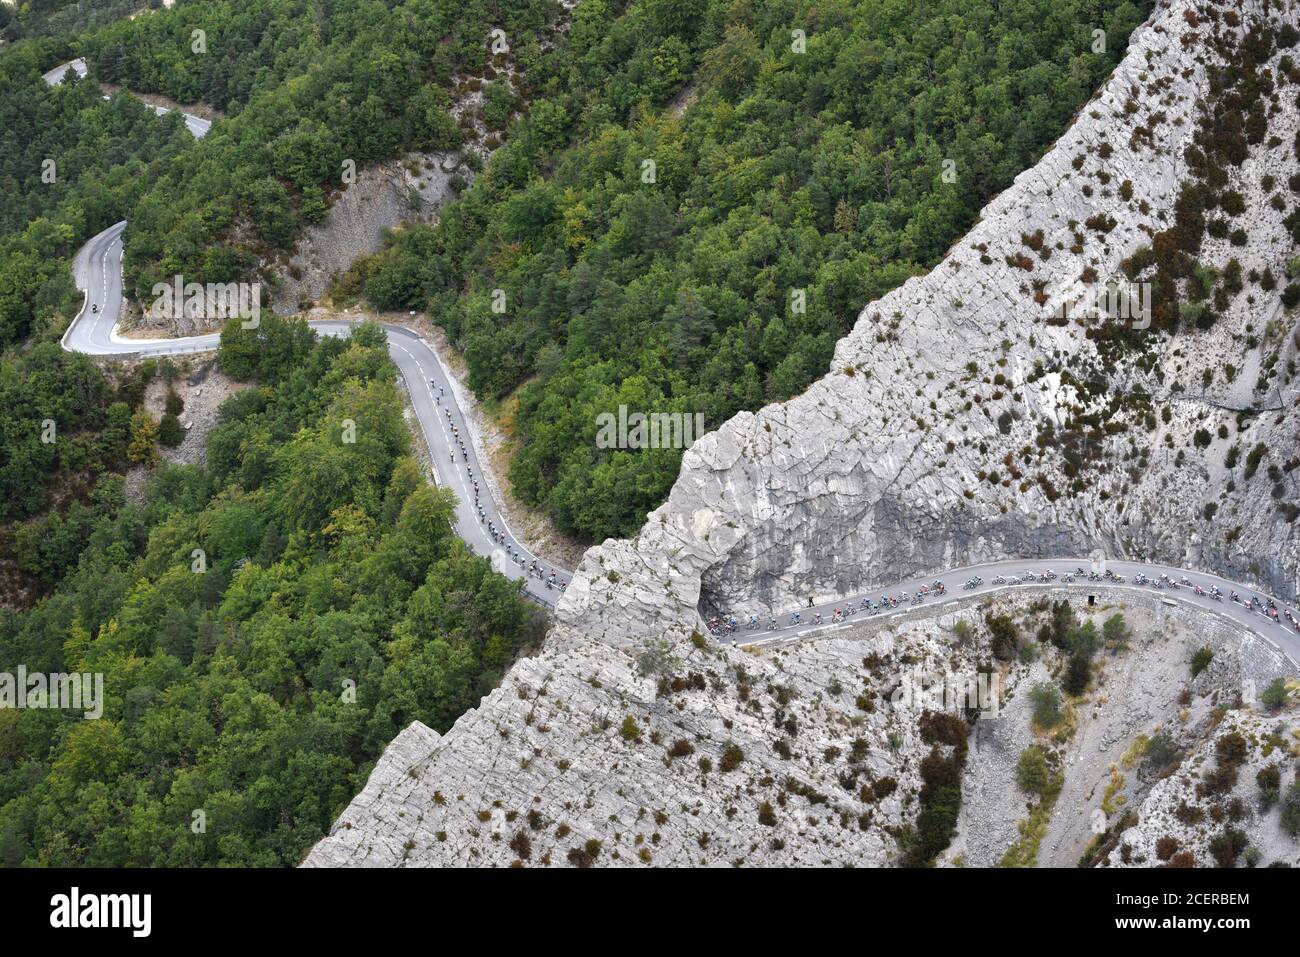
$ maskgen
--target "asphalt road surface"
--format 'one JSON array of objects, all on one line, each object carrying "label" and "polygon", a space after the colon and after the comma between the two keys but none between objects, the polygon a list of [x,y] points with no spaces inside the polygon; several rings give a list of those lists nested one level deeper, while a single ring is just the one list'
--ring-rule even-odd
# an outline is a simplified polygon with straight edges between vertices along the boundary
[{"label": "asphalt road surface", "polygon": [[[1285,620],[1287,605],[1277,602],[1279,622],[1245,605],[1254,595],[1267,602],[1268,594],[1206,572],[1135,561],[1109,560],[1098,566],[1099,573],[1109,571],[1126,579],[1123,584],[1088,578],[1093,566],[1091,559],[1053,559],[1010,559],[906,580],[861,596],[820,603],[781,614],[773,630],[770,617],[762,619],[754,630],[747,627],[750,614],[731,613],[739,620],[737,630],[720,638],[742,645],[760,646],[779,643],[817,631],[845,629],[866,619],[898,617],[925,606],[940,607],[1001,591],[1043,589],[1042,582],[993,585],[995,577],[1022,578],[1031,572],[1037,577],[1050,570],[1058,577],[1049,586],[1071,589],[1083,600],[1102,589],[1121,589],[1145,592],[1170,604],[1182,604],[1217,614],[1266,638],[1300,663],[1300,636]],[[921,586],[931,586],[937,579],[945,585],[946,594],[913,604],[910,598],[894,607],[873,612],[860,607],[863,596],[879,606],[882,596],[916,595]],[[1191,584],[1175,588],[1133,584],[1139,572],[1153,580],[1165,575],[1177,583],[1185,577]],[[840,622],[832,622],[836,608],[845,614],[851,605],[856,610]],[[1062,582],[1063,575],[1076,573],[1081,567],[1085,573],[1067,585]],[[965,582],[978,576],[984,583],[972,589],[963,588]],[[1218,586],[1223,596],[1217,601],[1211,597],[1211,586]],[[790,624],[796,610],[803,622]],[[1195,595],[1194,586],[1199,585],[1206,594]],[[1230,597],[1235,590],[1241,601],[1233,602]]]},{"label": "asphalt road surface", "polygon": [[43,75],[45,82],[50,85],[55,85],[61,82],[69,72],[74,72],[81,78],[88,76],[88,68],[84,58],[80,58],[57,66]]},{"label": "asphalt road surface", "polygon": [[[56,67],[43,75],[44,80],[50,85],[55,85],[61,82],[69,72],[73,72],[83,79],[88,75],[88,69],[84,59],[80,58]],[[202,118],[188,113],[181,113],[185,123],[191,134],[197,138],[202,138],[210,129],[211,121]],[[154,105],[149,105],[160,116],[172,111],[168,108]],[[110,99],[107,95],[103,99]]]},{"label": "asphalt road surface", "polygon": [[[552,605],[572,573],[536,559],[515,537],[497,508],[482,476],[482,469],[447,371],[434,350],[416,332],[385,323],[389,352],[408,391],[436,470],[434,481],[453,490],[457,499],[457,531],[476,553],[491,559],[495,568],[512,579],[524,579],[527,594],[545,605]],[[85,293],[85,304],[62,338],[66,350],[101,356],[172,356],[218,348],[219,334],[169,339],[126,339],[116,332],[124,304],[122,293],[122,236],[127,224],[122,221],[89,240],[73,260],[75,282]],[[344,337],[355,324],[334,319],[308,323],[321,334]],[[535,560],[541,574],[530,573]],[[554,584],[547,587],[554,572]],[[475,481],[480,490],[476,498]]]},{"label": "asphalt road surface", "polygon": [[[568,583],[572,573],[541,562],[543,578],[525,573],[536,558],[511,533],[482,481],[482,469],[447,371],[434,350],[414,331],[384,323],[390,353],[408,390],[436,470],[435,480],[456,493],[458,532],[476,553],[492,558],[496,567],[511,578],[525,578],[527,593],[549,606],[558,596],[558,582]],[[802,621],[791,625],[793,609],[782,614],[772,630],[770,618],[760,621],[757,629],[746,628],[749,612],[733,609],[741,627],[721,640],[760,645],[804,636],[815,631],[845,628],[864,616],[877,618],[902,615],[918,607],[908,602],[874,613],[860,610],[863,596],[878,603],[881,595],[916,594],[922,585],[931,585],[936,577],[944,582],[948,594],[941,598],[929,598],[922,604],[939,605],[1010,588],[1034,588],[1031,584],[994,586],[992,579],[1053,571],[1060,577],[1079,568],[1092,569],[1089,559],[1066,558],[1043,560],[1008,560],[895,583],[872,593],[798,608]],[[86,293],[86,304],[63,337],[64,348],[89,354],[164,356],[216,349],[219,337],[215,334],[164,340],[123,338],[114,332],[122,311],[121,272],[123,221],[91,239],[73,260],[76,282]],[[1196,570],[1126,561],[1110,561],[1105,567],[1128,580],[1124,586],[1096,582],[1107,587],[1143,588],[1170,602],[1179,602],[1218,614],[1265,636],[1300,661],[1300,638],[1283,619],[1279,623],[1228,599],[1234,590],[1246,601],[1256,592],[1247,586]],[[1185,576],[1208,592],[1216,584],[1223,593],[1222,601],[1194,594],[1191,587],[1158,591],[1131,583],[1139,571],[1154,579],[1163,574],[1177,581]],[[330,320],[308,323],[323,335],[346,336],[354,323]],[[841,623],[832,622],[835,608],[846,610],[851,604],[857,611]],[[1085,576],[1070,586],[1085,597],[1092,582]],[[977,575],[985,580],[977,589],[963,590],[962,583]],[[545,587],[552,571],[556,573],[557,588]],[[500,532],[501,540],[490,537],[488,521]],[[476,500],[474,482],[478,480],[481,491]]]},{"label": "asphalt road surface", "polygon": [[[539,561],[517,541],[493,502],[447,372],[432,348],[411,331],[386,324],[390,353],[407,388],[433,460],[435,481],[452,489],[457,498],[456,530],[475,552],[489,558],[496,569],[512,579],[525,579],[524,591],[543,604],[552,605],[572,574]],[[85,294],[84,306],[65,333],[61,344],[70,351],[103,356],[172,356],[218,348],[218,334],[154,340],[128,339],[117,334],[124,304],[122,285],[123,234],[128,224],[124,220],[90,239],[75,256],[73,267],[76,284]],[[85,60],[79,58],[43,74],[50,86],[62,82],[70,71],[85,79],[89,72]],[[352,324],[338,321],[310,323],[322,334],[346,337]],[[198,139],[209,131],[211,122],[190,114],[182,114],[188,129]],[[152,107],[160,115],[170,111],[164,107]]]},{"label": "asphalt road surface", "polygon": [[[514,579],[524,579],[527,595],[551,606],[573,573],[539,561],[516,540],[493,501],[448,373],[434,350],[416,332],[384,323],[390,353],[408,391],[433,461],[436,482],[455,492],[457,532],[476,553],[489,558],[500,572]],[[1045,560],[1010,560],[952,570],[883,587],[879,591],[796,609],[802,621],[792,622],[793,609],[748,629],[749,612],[732,609],[740,627],[718,640],[758,646],[782,642],[815,632],[847,628],[862,618],[900,616],[918,608],[909,601],[873,613],[860,607],[864,596],[878,603],[882,595],[916,594],[922,585],[931,585],[936,578],[945,583],[946,596],[926,599],[923,604],[942,605],[1011,588],[1031,589],[1042,585],[992,585],[993,578],[1054,571],[1058,578],[1081,567],[1091,569],[1089,559],[1065,558]],[[169,356],[217,349],[218,334],[169,339],[126,339],[115,331],[122,314],[122,235],[128,225],[122,221],[90,239],[75,257],[73,267],[77,286],[87,294],[84,306],[63,337],[64,349],[95,355]],[[1128,581],[1122,586],[1079,578],[1070,586],[1086,597],[1090,585],[1150,590],[1168,603],[1181,603],[1214,613],[1261,634],[1300,662],[1300,637],[1288,624],[1280,609],[1278,623],[1244,605],[1255,590],[1198,570],[1114,560],[1105,566]],[[1185,577],[1208,592],[1198,597],[1190,586],[1159,591],[1132,583],[1139,571],[1154,579],[1166,574],[1176,582]],[[330,320],[308,323],[322,334],[346,337],[353,323]],[[85,60],[75,60],[44,74],[47,83],[59,83],[70,69],[85,77]],[[211,127],[208,121],[186,114],[187,127],[199,138]],[[982,586],[968,590],[961,586],[974,575],[984,578]],[[845,611],[852,606],[854,613],[838,623],[833,620],[836,608]],[[1220,587],[1223,599],[1215,602],[1208,593],[1212,585]],[[1235,590],[1243,602],[1229,600]],[[529,571],[535,562],[542,574]],[[555,587],[547,587],[553,573]]]}]

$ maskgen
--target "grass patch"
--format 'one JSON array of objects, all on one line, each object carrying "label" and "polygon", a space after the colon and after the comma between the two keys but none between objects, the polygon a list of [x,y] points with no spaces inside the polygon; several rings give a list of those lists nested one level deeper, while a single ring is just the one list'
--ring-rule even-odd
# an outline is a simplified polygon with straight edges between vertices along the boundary
[{"label": "grass patch", "polygon": [[1010,868],[1032,867],[1036,865],[1039,848],[1048,825],[1056,802],[1063,786],[1063,774],[1057,772],[1050,777],[1049,782],[1037,804],[1032,808],[1027,818],[1017,823],[1019,838],[1006,850],[998,866]]},{"label": "grass patch", "polygon": [[1126,802],[1126,798],[1120,793],[1126,782],[1125,777],[1117,767],[1112,767],[1111,776],[1104,794],[1101,805],[1108,818],[1112,817]]}]

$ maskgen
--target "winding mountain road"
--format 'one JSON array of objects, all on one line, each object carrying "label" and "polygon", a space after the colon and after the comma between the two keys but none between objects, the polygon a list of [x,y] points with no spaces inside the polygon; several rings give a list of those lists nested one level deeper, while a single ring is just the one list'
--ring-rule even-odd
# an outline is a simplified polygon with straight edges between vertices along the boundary
[{"label": "winding mountain road", "polygon": [[[548,606],[559,596],[559,585],[568,583],[572,573],[537,560],[514,536],[482,479],[482,469],[449,373],[433,348],[416,333],[403,327],[385,323],[389,353],[400,373],[432,458],[435,482],[451,489],[457,498],[457,532],[475,552],[491,559],[495,568],[512,579],[523,579],[527,595]],[[164,357],[218,349],[218,333],[170,339],[128,339],[117,332],[123,310],[122,279],[123,234],[128,224],[121,222],[91,238],[75,256],[73,267],[76,285],[85,292],[85,303],[63,336],[62,345],[67,350],[99,356]],[[309,321],[309,326],[323,335],[346,337],[357,323],[340,320]],[[535,560],[542,571],[540,576],[528,572]],[[553,572],[556,584],[547,587]]]},{"label": "winding mountain road", "polygon": [[[411,329],[384,323],[390,355],[401,375],[431,455],[435,483],[451,488],[457,499],[456,530],[475,553],[488,557],[499,572],[515,580],[523,579],[526,594],[550,607],[571,578],[572,573],[536,559],[515,537],[482,480],[482,469],[450,376],[434,349]],[[85,293],[84,305],[61,338],[65,350],[100,356],[161,357],[216,350],[219,345],[219,333],[168,339],[132,339],[117,333],[124,305],[122,267],[126,221],[120,222],[91,238],[74,256],[73,269],[76,286]],[[51,86],[61,82],[70,71],[83,78],[89,74],[84,59],[60,65],[43,75]],[[345,338],[356,323],[338,320],[312,321],[308,324],[320,334]],[[187,128],[198,139],[206,134],[212,124],[200,117],[184,114]],[[168,112],[164,107],[153,107],[160,114]],[[540,573],[529,572],[535,563]]]},{"label": "winding mountain road", "polygon": [[[545,578],[528,575],[519,560],[529,567],[536,558],[514,537],[486,489],[477,496],[485,516],[480,520],[475,503],[474,481],[483,486],[481,465],[449,374],[435,350],[413,330],[384,323],[390,354],[402,377],[433,460],[436,482],[453,490],[457,500],[457,531],[476,553],[489,557],[503,574],[524,581],[529,596],[549,606],[558,598],[558,588],[547,588],[545,579],[555,570],[557,583],[571,579],[571,572],[542,563]],[[1075,588],[1082,597],[1102,587],[1135,589],[1219,615],[1263,635],[1300,662],[1300,636],[1283,621],[1274,622],[1228,597],[1234,590],[1247,599],[1257,592],[1248,586],[1200,571],[1131,561],[1109,561],[1105,567],[1128,580],[1124,585],[1080,579],[1065,587],[1059,579],[1081,566],[1090,567],[1089,559],[1063,558],[1055,559],[1012,559],[905,580],[870,593],[877,604],[881,594],[915,593],[937,577],[946,583],[947,595],[923,603],[933,607],[1009,589],[1042,587],[1038,585],[992,585],[996,576],[1014,577],[1051,570],[1059,576],[1054,586]],[[73,260],[76,283],[86,294],[86,303],[63,337],[64,349],[100,356],[168,356],[217,349],[218,334],[168,339],[128,339],[116,332],[122,309],[122,221],[89,240]],[[860,610],[842,622],[833,622],[834,609],[860,608],[863,595],[810,605],[798,610],[803,621],[790,625],[792,610],[781,615],[776,629],[769,630],[770,618],[753,631],[742,626],[732,635],[738,644],[760,646],[805,636],[812,632],[846,628],[865,617],[876,618],[906,615],[919,607],[908,603],[872,613]],[[1225,596],[1220,602],[1194,593],[1191,587],[1159,591],[1131,583],[1139,572],[1153,579],[1165,574],[1176,581],[1185,576],[1208,591],[1216,584]],[[345,337],[356,323],[339,320],[310,321],[309,326],[325,335]],[[986,579],[977,589],[963,590],[962,583],[975,575]],[[501,531],[502,541],[489,536],[487,521]],[[464,451],[452,427],[463,430]]]},{"label": "winding mountain road", "polygon": [[[1049,559],[1008,559],[910,579],[857,598],[835,600],[797,609],[805,625],[790,627],[792,611],[786,612],[777,620],[777,628],[769,630],[770,621],[760,621],[758,629],[748,629],[744,620],[732,636],[742,645],[765,646],[803,637],[810,630],[840,630],[871,620],[914,613],[930,607],[932,615],[959,603],[1009,590],[1067,589],[1086,601],[1087,596],[1114,590],[1141,593],[1170,605],[1184,605],[1219,616],[1256,633],[1284,651],[1294,661],[1300,663],[1300,635],[1285,620],[1286,605],[1278,602],[1278,622],[1246,605],[1253,595],[1264,601],[1269,596],[1254,589],[1210,573],[1136,561],[1106,560],[1098,571],[1108,571],[1125,579],[1121,584],[1104,578],[1094,581],[1087,577],[1093,566],[1090,559],[1053,558]],[[877,611],[863,610],[861,602],[864,596],[877,605],[884,594],[897,598],[903,593],[914,596],[922,586],[932,586],[935,579],[943,581],[947,593],[938,597],[931,595],[916,605],[905,599],[895,607]],[[1176,582],[1186,578],[1191,584],[1157,589],[1151,584],[1138,585],[1133,581],[1139,573],[1154,581],[1164,575]],[[1032,574],[1036,580],[993,585],[994,578],[1024,578]],[[851,606],[856,610],[841,622],[832,621],[836,609],[846,613]],[[983,583],[967,590],[963,583],[978,577]],[[1041,574],[1050,571],[1057,577],[1051,582],[1041,582]],[[823,622],[809,629],[806,624],[819,614]],[[1222,597],[1216,601],[1210,592],[1216,586]],[[1205,593],[1198,596],[1193,589],[1198,584]],[[1072,583],[1062,581],[1067,574],[1074,575]],[[1235,592],[1241,601],[1230,599]],[[1084,576],[1075,575],[1082,568]]]},{"label": "winding mountain road", "polygon": [[[69,73],[74,73],[79,77],[83,79],[88,76],[88,66],[82,57],[54,68],[43,75],[45,82],[52,86],[61,83]],[[192,114],[182,113],[184,121],[191,134],[198,138],[203,137],[209,130],[211,126],[211,121]],[[159,116],[171,112],[171,108],[148,104]],[[109,96],[102,97],[107,100]]]},{"label": "winding mountain road", "polygon": [[[460,409],[453,380],[434,349],[416,331],[384,322],[390,354],[406,387],[433,461],[435,483],[450,488],[457,498],[456,530],[475,553],[489,558],[500,572],[523,583],[527,595],[551,607],[573,573],[537,560],[509,529],[482,480],[483,471],[470,434],[471,425]],[[1300,663],[1300,635],[1283,620],[1276,622],[1228,597],[1235,591],[1245,600],[1259,591],[1202,571],[1122,560],[1108,561],[1105,568],[1128,579],[1124,584],[1081,578],[1066,586],[1060,578],[1080,567],[1090,568],[1090,559],[1061,558],[1053,559],[1010,559],[907,580],[870,592],[877,604],[881,595],[915,594],[921,587],[943,579],[948,594],[922,603],[935,608],[1005,590],[1042,588],[1042,584],[991,584],[999,575],[1009,578],[1052,570],[1058,577],[1052,586],[1076,589],[1082,598],[1092,590],[1121,588],[1146,591],[1168,604],[1179,603],[1221,616],[1262,636]],[[220,342],[217,334],[167,339],[131,339],[117,333],[123,309],[122,278],[123,235],[128,223],[120,222],[90,239],[76,255],[73,266],[77,287],[85,292],[85,303],[61,339],[64,349],[99,356],[157,357],[216,350]],[[811,633],[849,628],[862,620],[901,616],[920,610],[909,602],[874,612],[862,610],[863,595],[798,608],[802,621],[791,624],[792,609],[785,612],[770,631],[768,620],[755,629],[745,628],[746,612],[737,631],[718,640],[759,647],[804,637]],[[1159,590],[1132,583],[1139,572],[1153,579],[1165,574],[1176,582],[1185,576],[1206,590],[1206,595],[1196,595],[1191,587]],[[343,337],[357,324],[340,319],[308,322],[320,334]],[[69,69],[86,76],[85,61],[73,61],[45,74],[46,82],[59,83]],[[207,133],[210,122],[186,114],[186,125],[197,138]],[[834,609],[858,608],[858,612],[842,621],[833,621]],[[964,590],[962,583],[976,575],[986,580],[978,587]],[[1214,601],[1208,593],[1212,585],[1222,590],[1222,601]],[[543,569],[541,577],[527,572],[534,561]],[[557,587],[546,587],[553,572]],[[489,534],[489,521],[500,537]],[[485,489],[476,496],[476,482]]]}]

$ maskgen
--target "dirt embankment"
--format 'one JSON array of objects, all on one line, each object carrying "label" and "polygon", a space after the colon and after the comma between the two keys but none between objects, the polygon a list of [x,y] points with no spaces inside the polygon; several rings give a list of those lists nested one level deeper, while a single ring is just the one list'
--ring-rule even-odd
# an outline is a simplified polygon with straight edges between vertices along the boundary
[{"label": "dirt embankment", "polygon": [[221,111],[205,103],[182,104],[168,97],[157,94],[143,93],[128,90],[120,85],[105,83],[101,83],[101,88],[110,96],[125,91],[135,98],[151,106],[192,115],[211,121],[215,121],[224,118],[225,114]]},{"label": "dirt embankment", "polygon": [[337,194],[323,223],[305,228],[291,256],[270,266],[277,278],[271,305],[277,314],[290,315],[319,302],[331,283],[340,278],[360,258],[383,250],[387,231],[406,225],[432,223],[455,194],[458,183],[467,183],[474,175],[456,153],[417,153],[357,170],[355,182]]},{"label": "dirt embankment", "polygon": [[[207,356],[179,363],[181,373],[170,385],[161,376],[153,379],[147,388],[144,399],[144,407],[155,420],[161,420],[166,411],[168,392],[173,389],[184,403],[178,417],[184,431],[184,438],[176,448],[158,445],[159,461],[183,465],[205,466],[208,438],[217,424],[220,407],[226,399],[251,386],[229,378],[217,368],[215,357]],[[127,473],[126,488],[128,499],[139,500],[152,470],[143,466],[136,466]]]}]

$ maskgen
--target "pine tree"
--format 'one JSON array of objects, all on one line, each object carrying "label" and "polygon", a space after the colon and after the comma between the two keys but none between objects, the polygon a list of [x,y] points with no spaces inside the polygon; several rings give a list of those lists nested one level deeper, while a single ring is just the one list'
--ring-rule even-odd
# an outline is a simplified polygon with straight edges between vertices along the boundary
[{"label": "pine tree", "polygon": [[185,436],[184,430],[175,414],[168,412],[163,417],[159,426],[158,435],[158,441],[163,445],[169,448],[175,448],[181,444]]}]

